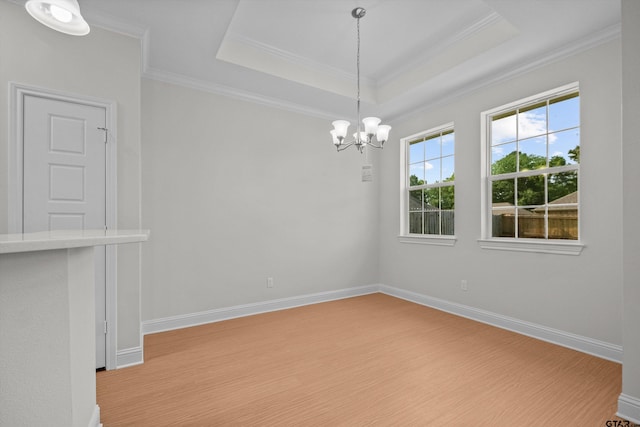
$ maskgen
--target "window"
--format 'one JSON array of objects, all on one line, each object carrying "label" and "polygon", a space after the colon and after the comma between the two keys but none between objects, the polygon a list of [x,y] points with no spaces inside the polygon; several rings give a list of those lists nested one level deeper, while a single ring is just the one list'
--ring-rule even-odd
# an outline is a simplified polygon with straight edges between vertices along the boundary
[{"label": "window", "polygon": [[455,178],[454,146],[455,142],[453,123],[402,139],[402,154],[403,176],[402,231],[403,235],[416,237],[427,236],[454,236]]},{"label": "window", "polygon": [[507,238],[512,240],[525,239],[538,239],[542,241],[574,241],[579,239],[579,192],[578,188],[580,155],[580,98],[577,83],[483,113],[485,170],[483,236],[487,239]]}]

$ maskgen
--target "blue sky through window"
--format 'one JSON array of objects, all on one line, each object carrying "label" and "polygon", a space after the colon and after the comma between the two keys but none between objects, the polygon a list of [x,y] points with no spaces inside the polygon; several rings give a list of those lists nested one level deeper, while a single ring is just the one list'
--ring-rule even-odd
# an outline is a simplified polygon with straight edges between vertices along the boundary
[{"label": "blue sky through window", "polygon": [[547,104],[541,104],[497,116],[491,123],[492,164],[516,150],[516,139],[519,139],[518,147],[521,153],[546,157],[550,159],[555,156],[559,156],[565,159],[566,164],[576,164],[569,156],[569,150],[573,150],[580,144],[579,131],[580,121],[579,96],[573,94],[552,100]]}]

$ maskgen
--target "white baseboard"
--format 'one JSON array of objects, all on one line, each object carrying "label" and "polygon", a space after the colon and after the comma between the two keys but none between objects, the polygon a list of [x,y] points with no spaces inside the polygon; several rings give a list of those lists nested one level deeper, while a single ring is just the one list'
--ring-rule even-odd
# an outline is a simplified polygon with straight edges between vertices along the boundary
[{"label": "white baseboard", "polygon": [[640,424],[640,399],[621,393],[618,400],[618,410],[616,415],[619,417],[634,423],[636,424]]},{"label": "white baseboard", "polygon": [[562,346],[566,347],[622,364],[622,346],[612,344],[533,323],[448,301],[385,285],[380,285],[379,292],[386,294],[477,321]]},{"label": "white baseboard", "polygon": [[[178,329],[279,310],[379,292],[494,326],[589,354],[622,364],[622,347],[620,346],[544,326],[457,303],[381,284],[350,288],[241,305],[151,320],[142,323],[143,335]],[[142,363],[142,348],[125,349],[118,352],[118,367],[130,366]]]},{"label": "white baseboard", "polygon": [[100,409],[98,405],[95,405],[94,412],[93,410],[92,416],[89,422],[88,427],[102,427],[102,423],[100,421]]},{"label": "white baseboard", "polygon": [[379,292],[379,285],[364,286],[304,295],[235,306],[157,319],[142,322],[143,335],[150,334],[226,320],[268,312],[280,310],[346,298],[375,293]]},{"label": "white baseboard", "polygon": [[117,351],[116,359],[116,368],[118,369],[138,365],[143,363],[143,351],[142,347],[134,347]]}]

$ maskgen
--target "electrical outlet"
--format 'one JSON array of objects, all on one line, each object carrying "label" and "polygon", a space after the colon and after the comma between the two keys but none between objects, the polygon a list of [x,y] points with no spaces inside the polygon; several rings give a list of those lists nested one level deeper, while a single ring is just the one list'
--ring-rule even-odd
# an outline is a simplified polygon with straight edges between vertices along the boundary
[{"label": "electrical outlet", "polygon": [[267,280],[267,288],[273,288],[274,286],[274,281],[273,277],[268,277]]},{"label": "electrical outlet", "polygon": [[461,282],[460,286],[462,291],[468,291],[468,284],[467,280],[462,279]]}]

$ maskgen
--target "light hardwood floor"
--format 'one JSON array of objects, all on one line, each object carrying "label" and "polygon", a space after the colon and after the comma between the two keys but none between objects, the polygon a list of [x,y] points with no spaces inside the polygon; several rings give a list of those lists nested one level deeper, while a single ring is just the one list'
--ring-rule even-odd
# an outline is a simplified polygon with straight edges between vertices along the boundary
[{"label": "light hardwood floor", "polygon": [[97,396],[104,427],[129,426],[517,426],[605,426],[607,420],[613,419],[621,386],[621,365],[592,356],[381,294],[363,296],[145,336],[144,365],[97,374]]}]

